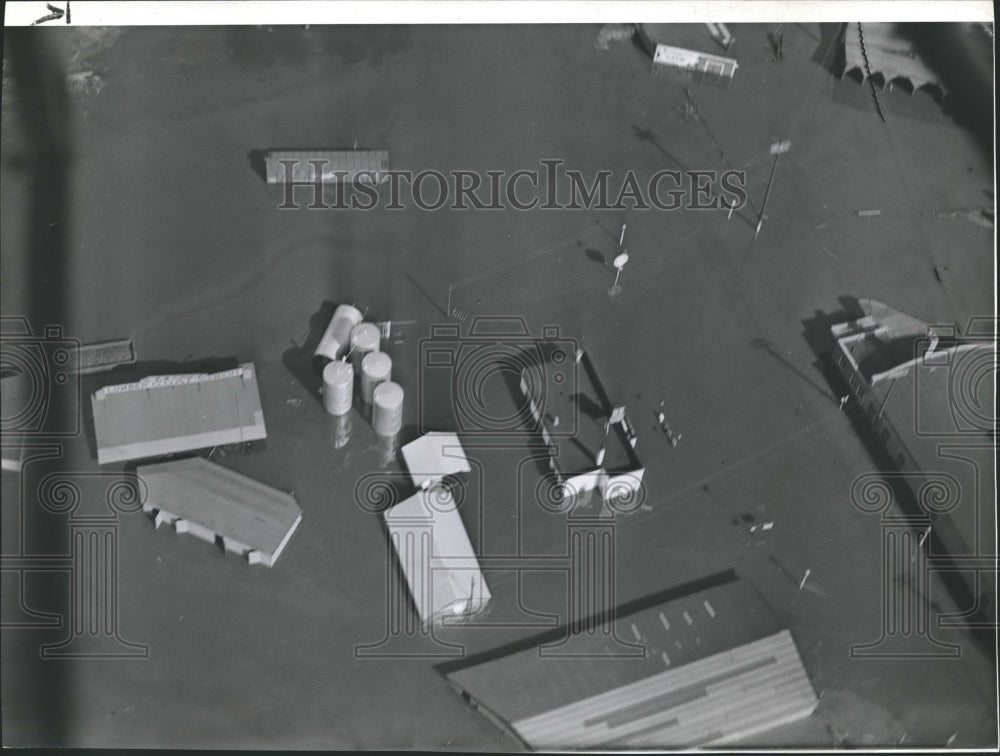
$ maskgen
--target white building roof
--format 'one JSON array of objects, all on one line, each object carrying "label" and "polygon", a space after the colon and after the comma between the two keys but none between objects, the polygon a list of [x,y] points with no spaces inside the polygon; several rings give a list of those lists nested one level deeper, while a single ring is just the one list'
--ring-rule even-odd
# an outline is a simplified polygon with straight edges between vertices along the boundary
[{"label": "white building roof", "polygon": [[482,608],[492,599],[452,494],[444,486],[436,485],[424,490],[386,511],[384,515],[392,543],[421,621],[427,622],[443,616],[471,613]]},{"label": "white building roof", "polygon": [[444,476],[464,472],[470,472],[471,468],[460,441],[456,434],[448,432],[431,432],[402,447],[402,453],[415,487],[422,488],[431,483],[442,480]]}]

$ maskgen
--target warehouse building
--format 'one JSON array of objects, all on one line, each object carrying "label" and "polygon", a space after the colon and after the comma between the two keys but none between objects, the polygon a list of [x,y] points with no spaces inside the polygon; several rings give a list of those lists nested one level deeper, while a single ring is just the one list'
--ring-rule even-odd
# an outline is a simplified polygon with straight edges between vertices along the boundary
[{"label": "warehouse building", "polygon": [[995,618],[996,564],[995,397],[996,353],[995,320],[973,321],[962,336],[955,327],[933,326],[874,300],[860,300],[861,316],[830,328],[836,343],[833,359],[857,403],[919,508],[914,522],[927,523],[929,567],[959,575],[976,603],[969,612]]},{"label": "warehouse building", "polygon": [[[780,623],[754,588],[729,571],[619,607],[612,615],[597,620],[605,633],[587,623],[572,630],[558,629],[473,658],[438,665],[438,669],[472,706],[533,749],[701,747],[737,743],[763,731],[810,716],[818,702],[791,635]],[[627,657],[607,654],[608,625],[645,652]]]},{"label": "warehouse building", "polygon": [[109,386],[99,389],[92,397],[92,403],[98,462],[106,464],[263,439],[266,433],[254,364],[246,363],[234,369],[216,373],[150,376],[137,382]]}]

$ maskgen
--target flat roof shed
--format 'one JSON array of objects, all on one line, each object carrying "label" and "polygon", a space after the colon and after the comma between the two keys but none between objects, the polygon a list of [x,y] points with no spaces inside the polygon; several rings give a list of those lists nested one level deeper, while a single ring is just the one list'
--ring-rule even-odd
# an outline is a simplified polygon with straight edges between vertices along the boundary
[{"label": "flat roof shed", "polygon": [[266,432],[254,365],[246,362],[235,369],[217,373],[151,376],[134,383],[105,386],[92,395],[92,403],[98,460],[101,465],[266,438]]}]

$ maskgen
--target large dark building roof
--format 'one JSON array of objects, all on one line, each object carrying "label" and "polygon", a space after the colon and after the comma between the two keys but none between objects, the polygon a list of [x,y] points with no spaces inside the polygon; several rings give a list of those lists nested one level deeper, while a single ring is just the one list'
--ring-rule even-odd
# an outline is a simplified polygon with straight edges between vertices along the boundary
[{"label": "large dark building roof", "polygon": [[450,682],[487,715],[500,722],[530,746],[535,748],[692,746],[731,741],[810,714],[817,701],[791,637],[752,587],[726,572],[681,596],[669,590],[616,612],[613,635],[622,641],[646,647],[644,656],[611,656],[607,632],[563,634],[564,643],[553,633],[464,662],[439,667]]}]

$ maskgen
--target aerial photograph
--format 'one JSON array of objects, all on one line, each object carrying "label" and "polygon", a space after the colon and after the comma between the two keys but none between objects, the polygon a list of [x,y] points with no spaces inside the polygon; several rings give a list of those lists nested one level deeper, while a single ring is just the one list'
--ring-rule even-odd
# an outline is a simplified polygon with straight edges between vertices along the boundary
[{"label": "aerial photograph", "polygon": [[393,750],[492,752],[864,749],[998,750],[996,435],[997,315],[993,5],[987,2],[425,2],[42,2],[5,4],[0,155],[0,729],[3,748]]}]

